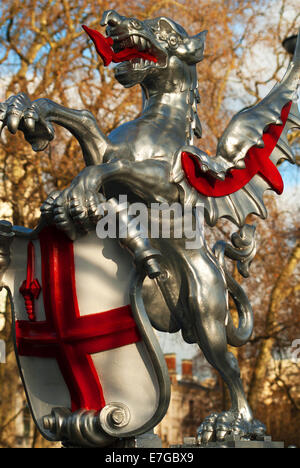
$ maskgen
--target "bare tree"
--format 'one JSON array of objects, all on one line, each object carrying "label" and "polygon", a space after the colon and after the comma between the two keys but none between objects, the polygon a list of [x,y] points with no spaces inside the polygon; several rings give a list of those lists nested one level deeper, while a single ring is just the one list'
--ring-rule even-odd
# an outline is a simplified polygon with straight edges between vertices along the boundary
[{"label": "bare tree", "polygon": [[[114,8],[122,14],[136,16],[142,19],[163,15],[169,16],[184,26],[191,35],[205,29],[209,31],[204,61],[199,65],[199,90],[203,97],[200,114],[203,125],[203,139],[196,144],[212,155],[218,139],[233,113],[242,107],[256,102],[265,90],[278,80],[288,60],[281,46],[282,39],[295,31],[298,15],[286,14],[298,6],[294,0],[280,0],[274,1],[277,13],[270,12],[268,0],[256,0],[213,2],[209,0],[196,0],[184,1],[170,0],[142,1],[130,0],[125,3],[121,1],[61,0],[7,0],[2,2],[0,24],[0,52],[1,100],[20,91],[26,92],[32,100],[42,97],[47,97],[63,105],[90,110],[101,123],[102,130],[107,134],[123,122],[137,116],[141,107],[141,97],[135,88],[124,90],[114,81],[112,68],[104,68],[91,42],[82,30],[82,23],[97,29],[104,10]],[[39,207],[51,190],[65,188],[83,167],[79,146],[68,132],[57,128],[55,139],[45,152],[34,153],[21,135],[4,134],[0,146],[1,183],[0,198],[3,209],[2,216],[16,224],[33,227],[39,215]],[[10,315],[7,311],[4,328],[0,332],[0,339],[6,340],[8,353],[8,365],[0,368],[1,397],[0,412],[0,445],[15,445],[14,423],[22,406],[16,410],[13,404],[15,394],[20,392],[19,382],[12,352]],[[271,328],[278,319],[272,316],[271,310],[278,311],[292,296],[292,291],[283,299],[277,299],[277,290],[286,295],[286,286],[290,279],[278,280],[276,269],[268,273],[269,286],[274,285],[273,304],[268,310],[262,300],[260,319],[262,323],[269,313],[267,335],[273,334]],[[251,52],[259,44],[263,45],[263,50],[273,58],[274,65],[272,69],[265,61],[258,77],[255,67],[251,67]],[[292,260],[294,245],[286,243],[284,251],[286,269]],[[264,372],[274,341],[268,343],[268,352],[261,359],[266,361]],[[252,400],[254,404],[258,397],[258,386],[252,386]],[[31,443],[36,446],[40,445],[35,433],[31,433]],[[260,269],[259,276],[264,281],[264,270]],[[256,350],[261,341],[257,341],[251,348]],[[244,365],[244,372],[249,372]]]}]

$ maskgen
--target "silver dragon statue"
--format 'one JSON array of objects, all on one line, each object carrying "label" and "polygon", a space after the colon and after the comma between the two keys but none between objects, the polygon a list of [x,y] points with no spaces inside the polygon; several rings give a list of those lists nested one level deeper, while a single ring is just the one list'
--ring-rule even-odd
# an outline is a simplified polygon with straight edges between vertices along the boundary
[{"label": "silver dragon statue", "polygon": [[[197,343],[208,361],[219,373],[229,388],[232,406],[227,412],[209,415],[199,427],[198,442],[223,441],[231,434],[250,439],[263,437],[265,426],[254,418],[244,393],[237,360],[227,349],[228,345],[239,347],[247,343],[253,331],[253,316],[251,306],[244,291],[226,269],[225,257],[237,262],[239,272],[246,278],[249,274],[249,266],[255,255],[255,228],[244,222],[250,213],[265,219],[267,214],[263,199],[264,192],[270,188],[280,194],[284,188],[276,165],[283,160],[293,163],[293,155],[287,140],[288,130],[300,127],[298,108],[296,103],[300,72],[300,44],[298,40],[294,56],[284,77],[259,104],[243,110],[233,117],[219,140],[215,157],[209,156],[193,144],[193,136],[201,138],[201,126],[197,111],[199,97],[196,66],[203,58],[206,31],[191,37],[180,25],[166,17],[144,20],[122,16],[112,9],[104,13],[101,23],[106,29],[106,35],[84,26],[106,67],[113,61],[115,78],[126,88],[140,84],[143,96],[143,110],[139,117],[118,127],[107,136],[103,134],[92,114],[85,110],[71,110],[44,98],[32,102],[23,92],[0,104],[0,128],[6,127],[13,134],[20,129],[35,151],[43,151],[55,136],[53,123],[69,130],[80,144],[86,166],[65,190],[51,194],[41,208],[43,224],[54,226],[63,232],[74,242],[93,230],[103,215],[98,208],[101,203],[117,213],[119,222],[124,221],[122,210],[117,202],[120,196],[126,196],[130,203],[141,202],[149,207],[153,203],[169,206],[180,203],[183,208],[192,210],[195,222],[204,222],[197,207],[203,206],[205,222],[213,227],[220,218],[227,218],[240,229],[231,238],[232,245],[220,240],[211,250],[203,236],[197,248],[187,243],[192,237],[158,236],[144,238],[132,232],[118,241],[132,254],[136,270],[142,273],[142,299],[151,325],[159,331],[171,333],[180,331],[186,343]],[[77,440],[77,445],[109,445],[112,439],[100,442],[95,435],[101,426],[111,436],[123,436],[117,429],[127,417],[120,405],[113,414],[116,431],[108,431],[103,412],[99,422],[94,413],[83,408],[72,413],[66,409],[55,410],[43,420],[45,428],[63,440]],[[1,236],[2,258],[8,255],[7,242],[12,242],[9,226],[4,223]],[[232,297],[239,315],[239,326],[235,327],[229,309],[228,295]],[[153,426],[164,415],[167,407],[167,397],[159,417],[153,420]],[[134,308],[137,291],[131,292],[131,303]],[[3,260],[4,269],[9,262]]]}]

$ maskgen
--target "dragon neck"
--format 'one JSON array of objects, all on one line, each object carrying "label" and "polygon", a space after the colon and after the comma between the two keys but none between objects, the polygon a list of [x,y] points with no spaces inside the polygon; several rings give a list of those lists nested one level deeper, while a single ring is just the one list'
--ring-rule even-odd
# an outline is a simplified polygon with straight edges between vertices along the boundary
[{"label": "dragon neck", "polygon": [[155,116],[165,117],[165,127],[172,128],[184,133],[185,144],[193,144],[193,138],[195,134],[199,139],[201,136],[201,126],[197,111],[197,104],[201,102],[198,90],[197,76],[195,67],[187,67],[189,72],[181,73],[179,79],[170,83],[170,80],[163,84],[163,82],[155,86],[147,86],[144,82],[141,86],[143,95],[143,109],[141,117],[150,118],[155,118]]}]

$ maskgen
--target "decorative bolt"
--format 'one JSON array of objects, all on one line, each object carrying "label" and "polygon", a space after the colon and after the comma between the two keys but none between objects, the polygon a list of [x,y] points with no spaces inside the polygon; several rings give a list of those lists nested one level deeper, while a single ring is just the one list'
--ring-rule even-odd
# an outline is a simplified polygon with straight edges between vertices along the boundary
[{"label": "decorative bolt", "polygon": [[55,418],[53,416],[49,415],[48,415],[43,418],[43,425],[45,429],[53,432],[55,428]]},{"label": "decorative bolt", "polygon": [[131,417],[129,409],[125,404],[118,402],[113,402],[108,404],[101,410],[99,414],[100,424],[101,428],[108,434],[114,437],[118,436],[119,433],[122,432],[121,429],[128,425]]},{"label": "decorative bolt", "polygon": [[159,264],[155,258],[149,258],[145,263],[146,272],[150,279],[154,279],[158,277],[159,276],[161,272]]},{"label": "decorative bolt", "polygon": [[127,422],[125,413],[123,409],[115,409],[112,413],[111,415],[111,419],[114,426],[121,427],[126,426]]},{"label": "decorative bolt", "polygon": [[159,277],[159,280],[162,282],[164,282],[168,280],[169,278],[169,272],[167,270],[163,270]]}]

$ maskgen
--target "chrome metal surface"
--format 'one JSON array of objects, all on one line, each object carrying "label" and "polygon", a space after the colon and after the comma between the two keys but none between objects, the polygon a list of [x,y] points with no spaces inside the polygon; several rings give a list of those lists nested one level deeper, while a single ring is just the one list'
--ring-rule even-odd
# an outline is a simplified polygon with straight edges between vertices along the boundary
[{"label": "chrome metal surface", "polygon": [[287,52],[292,56],[293,56],[295,50],[297,39],[297,35],[293,35],[286,38],[282,43],[282,45]]},{"label": "chrome metal surface", "polygon": [[10,263],[10,247],[13,240],[14,235],[11,223],[6,221],[0,221],[0,288],[1,290],[3,276]]},{"label": "chrome metal surface", "polygon": [[102,430],[99,418],[99,414],[94,411],[77,411],[72,413],[69,409],[63,408],[54,408],[50,415],[45,416],[43,422],[44,428],[55,436],[55,440],[62,441],[66,444],[70,444],[73,446],[90,448],[97,447],[106,447],[113,443],[113,438],[110,437],[104,432]]},{"label": "chrome metal surface", "polygon": [[[6,125],[13,134],[20,128],[35,150],[43,150],[54,137],[53,122],[70,130],[80,143],[87,167],[74,179],[69,188],[60,193],[51,194],[42,207],[42,219],[48,223],[53,223],[74,239],[92,229],[100,218],[96,207],[104,200],[118,208],[113,200],[125,194],[132,204],[137,200],[148,206],[152,203],[181,203],[183,208],[204,205],[206,223],[214,226],[219,218],[226,217],[239,226],[240,231],[232,237],[233,247],[221,241],[211,250],[202,235],[199,248],[186,248],[186,238],[152,238],[140,240],[134,235],[119,240],[131,253],[138,269],[131,293],[131,304],[159,378],[161,397],[154,419],[140,430],[145,432],[158,423],[165,413],[168,405],[169,391],[166,366],[159,353],[150,323],[142,318],[146,311],[154,328],[167,332],[181,331],[186,343],[197,343],[212,366],[217,369],[229,388],[233,407],[228,412],[207,417],[199,430],[199,440],[206,443],[212,440],[224,440],[232,433],[245,437],[261,437],[265,429],[263,425],[254,419],[244,393],[237,361],[227,349],[227,343],[240,347],[247,342],[253,330],[253,319],[251,307],[244,292],[225,268],[224,255],[238,262],[239,270],[245,277],[255,253],[254,229],[244,224],[248,214],[254,213],[264,218],[267,214],[263,201],[263,192],[271,187],[259,176],[255,176],[245,187],[229,196],[215,198],[202,196],[189,184],[181,165],[181,153],[186,150],[199,159],[202,168],[212,177],[224,179],[229,169],[243,169],[245,156],[250,147],[263,145],[262,134],[269,124],[279,124],[282,107],[296,96],[300,71],[300,42],[299,37],[293,59],[285,76],[259,104],[236,114],[220,138],[215,159],[193,145],[193,136],[201,137],[201,126],[197,111],[200,100],[197,81],[196,64],[202,60],[206,31],[190,37],[180,25],[165,17],[142,21],[122,16],[111,9],[104,13],[101,24],[106,27],[107,36],[114,40],[114,53],[130,47],[151,53],[157,62],[140,59],[127,60],[114,68],[116,79],[125,87],[141,85],[144,99],[143,111],[138,118],[119,127],[106,137],[99,128],[94,117],[89,112],[66,109],[46,99],[40,99],[31,103],[28,97],[22,93],[7,100],[0,108],[1,127]],[[300,127],[298,108],[294,103],[282,136],[270,157],[275,164],[281,159],[294,160],[286,138],[289,128]],[[85,412],[67,416],[71,422],[64,426],[69,438],[78,438],[89,419],[93,428],[95,415]],[[234,298],[240,317],[239,328],[233,326],[228,306],[228,293]],[[127,433],[120,428],[123,438],[138,434]],[[52,424],[50,418],[45,425]]]},{"label": "chrome metal surface", "polygon": [[44,427],[52,433],[54,440],[62,440],[70,444],[84,447],[95,446],[109,446],[115,443],[113,438],[125,438],[136,437],[149,431],[159,423],[165,414],[168,408],[170,399],[170,382],[167,367],[159,346],[158,342],[146,313],[142,296],[142,289],[143,281],[145,276],[142,271],[134,276],[130,293],[132,310],[134,318],[151,359],[158,380],[159,390],[159,397],[156,410],[151,419],[137,430],[127,430],[127,427],[132,417],[129,408],[121,402],[112,402],[107,405],[98,413],[94,411],[78,411],[73,413],[65,408],[57,408],[53,409],[51,415],[47,415],[44,419]]},{"label": "chrome metal surface", "polygon": [[121,403],[113,403],[105,406],[101,411],[100,416],[100,421],[102,429],[108,434],[114,436],[118,436],[118,429],[123,428],[127,426],[130,420],[131,415],[130,414],[129,408],[125,405]]}]

